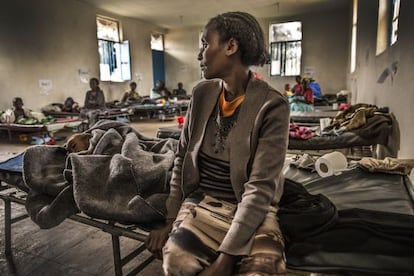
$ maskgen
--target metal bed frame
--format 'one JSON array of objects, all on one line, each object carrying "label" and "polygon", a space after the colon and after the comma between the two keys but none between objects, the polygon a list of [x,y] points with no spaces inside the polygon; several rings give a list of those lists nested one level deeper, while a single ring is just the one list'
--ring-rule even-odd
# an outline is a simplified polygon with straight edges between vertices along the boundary
[{"label": "metal bed frame", "polygon": [[[69,217],[71,220],[100,229],[105,232],[110,234],[112,238],[112,246],[115,276],[130,275],[136,275],[156,258],[152,255],[147,258],[126,274],[123,274],[123,267],[130,262],[134,260],[134,258],[140,255],[146,248],[144,244],[141,245],[136,249],[123,257],[121,256],[120,237],[126,237],[143,243],[148,235],[147,231],[136,226],[125,226],[114,223],[116,222],[99,220],[88,217],[83,214],[77,214]],[[5,206],[4,211],[4,221],[5,235],[4,233],[5,246],[4,251],[6,256],[12,256],[12,238],[12,226],[13,224],[29,217],[28,214],[25,214],[12,217],[12,203],[23,205],[25,205],[27,193],[6,183],[0,182],[0,197],[4,202]]]}]

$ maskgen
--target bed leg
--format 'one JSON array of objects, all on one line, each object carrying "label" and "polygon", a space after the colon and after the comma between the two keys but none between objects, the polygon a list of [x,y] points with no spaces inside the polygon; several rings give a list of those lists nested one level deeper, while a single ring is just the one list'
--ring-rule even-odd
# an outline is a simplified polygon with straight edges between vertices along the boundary
[{"label": "bed leg", "polygon": [[122,269],[121,260],[120,245],[119,236],[117,235],[111,234],[112,238],[113,255],[114,261],[114,265],[115,275],[118,276],[122,276]]},{"label": "bed leg", "polygon": [[4,219],[5,239],[5,254],[6,256],[10,256],[12,254],[11,245],[11,223],[12,225],[11,216],[11,201],[7,199],[3,199],[5,205],[4,214],[5,215]]}]

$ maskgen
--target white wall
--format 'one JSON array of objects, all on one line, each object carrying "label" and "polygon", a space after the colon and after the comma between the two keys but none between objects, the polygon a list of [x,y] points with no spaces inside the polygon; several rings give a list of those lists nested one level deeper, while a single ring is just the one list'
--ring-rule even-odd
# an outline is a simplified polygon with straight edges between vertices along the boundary
[{"label": "white wall", "polygon": [[[412,109],[414,105],[413,71],[414,59],[414,38],[412,30],[414,23],[414,2],[409,0],[401,0],[400,17],[398,35],[398,41],[384,52],[376,57],[376,43],[377,25],[378,1],[359,1],[358,25],[357,40],[357,60],[355,73],[349,76],[349,86],[353,94],[356,102],[360,102],[374,104],[378,106],[388,106],[395,115],[398,121],[401,134],[401,146],[399,154],[399,158],[414,158],[414,142],[413,144],[414,130],[413,125],[414,117]],[[395,75],[387,77],[383,83],[378,83],[377,81],[382,72],[391,66],[395,61],[399,64]]]},{"label": "white wall", "polygon": [[176,88],[178,82],[182,82],[188,94],[189,94],[195,85],[201,78],[201,71],[197,58],[199,51],[199,34],[203,27],[191,27],[189,28],[183,28],[171,30],[168,31],[165,36],[165,56],[166,78],[166,86],[171,89]]},{"label": "white wall", "polygon": [[[349,32],[348,23],[350,10],[348,5],[339,9],[280,19],[273,18],[263,19],[259,19],[267,41],[269,36],[269,24],[274,23],[297,20],[302,21],[303,33],[303,47],[302,70],[306,67],[313,67],[315,70],[314,78],[318,81],[322,88],[323,94],[331,94],[347,88],[347,73],[349,54]],[[165,37],[166,44],[166,64],[167,86],[174,86],[178,80],[183,82],[187,91],[191,90],[192,86],[200,80],[200,71],[197,56],[199,48],[198,37],[204,26],[169,30]],[[293,86],[295,77],[285,77],[269,76],[269,64],[261,68],[253,68],[266,78],[265,79],[277,89],[283,91],[285,83],[291,83]]]},{"label": "white wall", "polygon": [[[84,68],[88,69],[91,77],[98,76],[99,70],[95,20],[96,14],[106,15],[120,20],[123,27],[124,39],[130,40],[131,52],[132,76],[142,74],[143,80],[138,89],[146,95],[153,85],[150,39],[151,32],[165,33],[166,59],[166,79],[168,88],[174,88],[179,80],[184,83],[184,88],[190,92],[192,88],[200,79],[200,71],[197,59],[199,45],[198,38],[202,26],[192,28],[178,29],[166,31],[157,26],[138,20],[126,18],[100,11],[89,5],[77,0],[14,0],[2,5],[0,12],[0,110],[10,107],[13,96],[22,96],[26,106],[36,110],[51,102],[62,102],[67,96],[72,96],[79,102],[83,102],[85,91],[89,89],[88,85],[80,82],[77,69]],[[335,93],[342,89],[350,89],[353,94],[353,102],[363,102],[389,107],[398,119],[401,132],[401,149],[399,157],[406,158],[414,158],[414,147],[412,141],[414,130],[411,124],[414,118],[411,110],[414,105],[412,82],[414,58],[413,48],[414,38],[412,34],[414,1],[402,0],[401,5],[399,36],[397,43],[379,56],[375,55],[378,1],[359,1],[359,13],[357,55],[357,67],[354,74],[349,74],[350,30],[351,19],[349,5],[333,11],[327,11],[282,19],[265,19],[259,20],[268,38],[268,23],[289,20],[302,20],[304,33],[302,69],[307,66],[315,67],[315,79],[321,84],[323,93]],[[118,99],[128,87],[128,83],[113,83],[105,82],[101,84],[108,100]],[[276,88],[282,90],[286,82],[294,83],[293,78],[268,76],[268,66],[257,70]],[[398,70],[393,78],[388,77],[383,84],[377,83],[378,76],[394,62],[398,62]],[[39,79],[50,79],[53,83],[53,89],[49,95],[41,95],[38,83]]]},{"label": "white wall", "polygon": [[[66,97],[71,96],[83,104],[85,92],[89,89],[89,85],[81,82],[78,75],[78,69],[83,68],[88,69],[90,77],[99,77],[99,59],[96,34],[96,14],[108,16],[120,20],[125,40],[130,40],[131,52],[132,75],[134,79],[137,73],[143,75],[143,81],[139,83],[138,90],[148,94],[153,85],[152,72],[152,62],[150,44],[150,35],[152,31],[165,32],[160,27],[137,20],[121,17],[97,10],[92,6],[76,0],[38,0],[34,1],[16,0],[3,5],[0,11],[0,35],[1,39],[0,48],[0,109],[10,108],[13,97],[18,96],[22,97],[26,107],[37,111],[47,104],[54,102],[63,102]],[[128,86],[129,82],[121,83],[101,82],[101,87],[104,91],[107,100],[119,99]],[[48,79],[52,81],[53,89],[48,96],[41,94],[38,83],[39,79]]]},{"label": "white wall", "polygon": [[[414,158],[414,146],[412,140],[414,136],[414,129],[412,125],[414,118],[412,110],[414,103],[414,90],[412,83],[414,59],[414,39],[411,28],[414,24],[414,18],[411,14],[414,10],[414,1],[402,0],[400,17],[399,38],[396,44],[380,55],[376,57],[376,44],[378,1],[359,1],[357,49],[357,64],[355,73],[350,75],[351,11],[351,4],[336,10],[313,13],[280,19],[263,19],[259,20],[267,39],[269,23],[298,20],[303,21],[303,50],[302,69],[310,65],[316,69],[314,77],[321,85],[323,93],[336,93],[343,89],[351,90],[352,94],[352,103],[358,102],[374,104],[381,106],[388,106],[398,120],[401,133],[401,148],[399,154],[399,158]],[[167,83],[173,85],[178,81],[183,81],[187,91],[191,90],[193,84],[198,82],[200,78],[197,58],[198,50],[198,33],[204,27],[170,30],[166,35],[166,67]],[[285,83],[294,83],[294,77],[270,77],[268,65],[262,68],[255,69],[264,76],[266,80],[276,88],[282,91]],[[398,70],[394,78],[388,77],[383,84],[377,83],[379,75],[394,62],[398,62]]]}]

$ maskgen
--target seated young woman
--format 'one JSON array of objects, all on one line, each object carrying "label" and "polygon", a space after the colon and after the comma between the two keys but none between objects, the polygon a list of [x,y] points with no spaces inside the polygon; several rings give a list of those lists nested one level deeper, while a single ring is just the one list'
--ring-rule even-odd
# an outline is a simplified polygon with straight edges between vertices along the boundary
[{"label": "seated young woman", "polygon": [[203,32],[201,49],[198,58],[205,79],[194,88],[179,143],[170,184],[170,193],[166,203],[167,211],[166,224],[163,228],[151,231],[146,243],[148,249],[163,260],[163,267],[165,275],[232,275],[236,270],[242,275],[273,275],[285,273],[284,244],[277,218],[278,203],[283,191],[282,169],[288,144],[289,108],[286,97],[264,81],[254,78],[249,66],[262,66],[269,60],[263,32],[256,19],[246,12],[228,12],[210,19]]}]

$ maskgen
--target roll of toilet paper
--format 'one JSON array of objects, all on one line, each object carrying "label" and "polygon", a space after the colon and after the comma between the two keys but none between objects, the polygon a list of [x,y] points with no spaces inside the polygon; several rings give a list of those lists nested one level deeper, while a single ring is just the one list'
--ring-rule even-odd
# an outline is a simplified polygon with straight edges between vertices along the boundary
[{"label": "roll of toilet paper", "polygon": [[345,156],[345,155],[340,152],[335,151],[330,153],[329,153],[322,156],[316,160],[315,164],[315,168],[318,174],[322,177],[326,177],[338,174],[342,171],[347,168],[347,160]]}]

